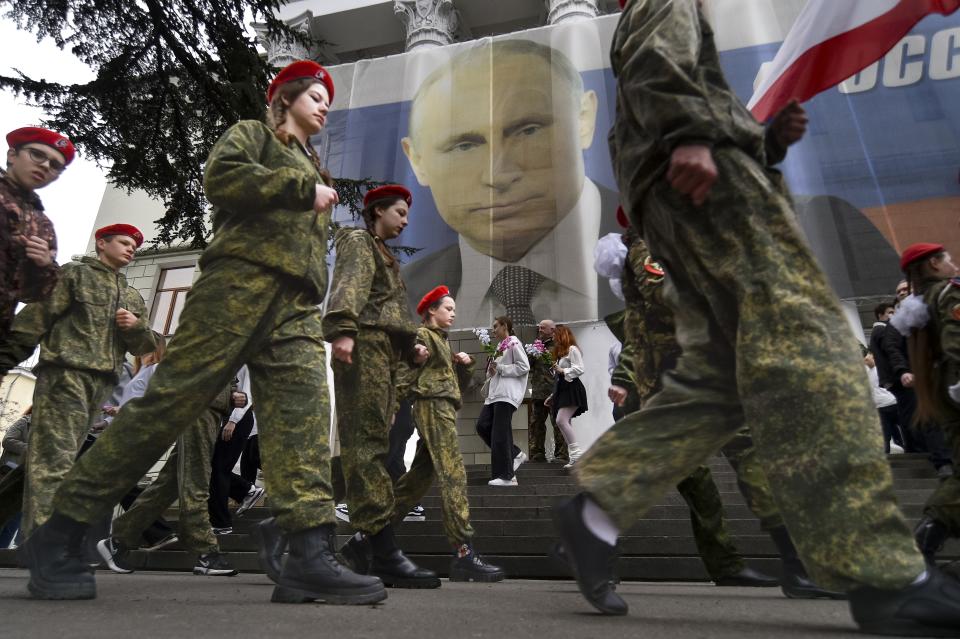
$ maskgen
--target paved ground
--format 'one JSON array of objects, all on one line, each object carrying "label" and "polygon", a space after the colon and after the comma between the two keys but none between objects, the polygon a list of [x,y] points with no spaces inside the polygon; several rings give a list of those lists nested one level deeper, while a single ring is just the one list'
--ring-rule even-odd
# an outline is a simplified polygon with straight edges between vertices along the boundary
[{"label": "paved ground", "polygon": [[299,636],[316,637],[451,639],[493,637],[497,639],[520,638],[580,639],[629,637],[633,639],[654,639],[678,637],[739,638],[847,637],[855,635],[845,602],[786,600],[777,589],[719,588],[704,584],[628,583],[618,587],[632,609],[629,617],[609,618],[594,614],[571,582],[518,580],[488,585],[443,582],[442,589],[431,591],[390,590],[388,600],[374,607],[269,604],[272,585],[263,575],[246,574],[231,578],[199,577],[182,573],[142,572],[127,576],[98,571],[98,600],[71,602],[44,602],[28,599],[25,570],[0,569],[0,636],[9,637],[96,638],[100,639],[220,637],[270,639]]}]

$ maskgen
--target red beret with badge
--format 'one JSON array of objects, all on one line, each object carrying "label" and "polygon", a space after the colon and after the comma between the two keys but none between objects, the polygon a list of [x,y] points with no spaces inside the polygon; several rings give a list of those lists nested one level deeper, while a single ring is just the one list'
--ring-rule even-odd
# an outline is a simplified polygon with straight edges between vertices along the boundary
[{"label": "red beret with badge", "polygon": [[918,261],[945,251],[944,245],[932,243],[916,243],[906,248],[901,255],[900,264],[901,270],[905,272],[908,266]]},{"label": "red beret with badge", "polygon": [[103,227],[99,229],[95,232],[95,239],[100,239],[107,237],[118,235],[123,235],[128,236],[135,240],[137,248],[141,246],[144,240],[141,231],[134,226],[120,223],[122,224],[114,224]]},{"label": "red beret with badge", "polygon": [[406,202],[408,206],[412,206],[412,194],[405,186],[393,184],[395,185],[387,185],[375,188],[367,192],[363,201],[364,207],[369,206],[371,202],[389,198],[395,198],[402,199]]},{"label": "red beret with badge", "polygon": [[268,104],[272,102],[275,91],[282,85],[294,81],[304,79],[314,79],[326,87],[329,97],[329,103],[332,104],[334,97],[334,83],[328,71],[318,63],[307,60],[301,60],[292,63],[283,68],[275,77],[270,84],[266,95]]},{"label": "red beret with badge", "polygon": [[6,136],[6,140],[10,148],[18,148],[24,145],[32,143],[43,144],[49,146],[63,155],[64,159],[64,165],[69,165],[75,157],[75,147],[69,139],[61,134],[41,127],[23,127],[10,132]]},{"label": "red beret with badge", "polygon": [[432,304],[450,295],[448,287],[441,285],[433,289],[422,298],[418,304],[416,309],[418,315],[422,316]]}]

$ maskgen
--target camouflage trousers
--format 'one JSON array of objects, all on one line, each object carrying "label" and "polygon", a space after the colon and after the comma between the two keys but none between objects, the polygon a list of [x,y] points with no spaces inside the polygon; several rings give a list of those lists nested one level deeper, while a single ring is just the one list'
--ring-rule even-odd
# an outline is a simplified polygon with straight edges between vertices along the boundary
[{"label": "camouflage trousers", "polygon": [[704,465],[699,467],[690,475],[682,480],[676,488],[688,505],[696,546],[709,576],[712,581],[734,574],[744,569],[745,565],[731,538],[726,525],[721,497],[709,467]]},{"label": "camouflage trousers", "polygon": [[563,459],[568,459],[568,451],[566,442],[552,417],[550,409],[544,403],[544,398],[534,398],[531,403],[532,409],[532,420],[529,426],[528,441],[530,458],[533,459],[546,454],[545,446],[546,438],[546,423],[549,416],[553,428],[554,448],[554,458]]},{"label": "camouflage trousers", "polygon": [[397,404],[396,395],[396,372],[401,357],[386,332],[373,329],[361,329],[355,340],[351,365],[337,360],[333,361],[337,419],[342,464],[346,486],[346,497],[350,512],[350,522],[355,530],[369,534],[376,534],[389,523],[394,509],[394,494],[393,483],[385,465],[389,451],[389,430]]},{"label": "camouflage trousers", "polygon": [[25,539],[38,526],[45,522],[52,513],[54,494],[74,464],[78,453],[93,420],[100,412],[102,402],[107,398],[114,385],[110,375],[44,365],[38,372],[34,395],[32,420],[25,460],[26,472],[23,506],[22,530]]},{"label": "camouflage trousers", "polygon": [[[139,495],[131,507],[113,522],[112,535],[128,547],[136,547],[143,532],[169,508],[175,501],[179,501],[178,537],[187,549],[199,555],[219,551],[218,540],[212,531],[208,511],[208,502],[213,449],[222,417],[217,412],[208,409],[195,423],[180,434],[173,449],[155,481]],[[145,423],[140,428],[151,427]]]},{"label": "camouflage trousers", "polygon": [[257,411],[265,483],[278,524],[288,533],[335,522],[330,482],[329,405],[320,312],[316,304],[316,294],[295,279],[241,259],[223,258],[206,265],[187,297],[177,331],[144,396],[127,403],[97,442],[73,467],[54,499],[54,509],[73,519],[89,523],[106,514],[185,429],[195,424],[244,363],[248,364]]},{"label": "camouflage trousers", "polygon": [[410,469],[401,477],[395,488],[395,504],[392,520],[395,525],[400,523],[412,507],[416,505],[429,489],[436,476],[441,496],[443,528],[451,545],[457,546],[470,541],[474,534],[469,518],[469,509],[466,473],[456,429],[457,410],[452,402],[442,399],[417,399],[413,405],[413,418],[421,440]]},{"label": "camouflage trousers", "polygon": [[579,481],[624,530],[659,499],[665,491],[711,456],[745,425],[749,423],[761,464],[786,525],[812,578],[823,587],[845,591],[863,584],[886,589],[903,589],[925,568],[895,497],[890,467],[878,443],[879,423],[857,346],[831,288],[803,238],[779,174],[767,171],[738,149],[717,148],[713,151],[720,177],[704,206],[696,207],[661,180],[637,203],[626,199],[632,212],[641,213],[645,238],[654,258],[667,268],[665,300],[675,314],[677,338],[683,352],[675,369],[664,374],[663,387],[639,412],[624,418],[601,436],[575,467]]},{"label": "camouflage trousers", "polygon": [[945,420],[939,424],[950,448],[954,462],[952,475],[941,481],[934,493],[928,498],[923,513],[949,527],[951,536],[960,537],[960,412],[955,412],[951,419]]}]

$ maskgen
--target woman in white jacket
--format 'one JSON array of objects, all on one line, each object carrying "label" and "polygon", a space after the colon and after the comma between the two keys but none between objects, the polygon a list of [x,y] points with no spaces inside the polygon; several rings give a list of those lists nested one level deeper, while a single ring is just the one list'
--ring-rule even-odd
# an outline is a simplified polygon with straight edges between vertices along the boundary
[{"label": "woman in white jacket", "polygon": [[556,376],[554,392],[545,402],[551,408],[554,420],[566,440],[569,453],[569,463],[563,467],[571,468],[582,454],[571,420],[587,411],[587,397],[584,385],[580,379],[584,372],[583,358],[572,332],[563,324],[555,326],[553,352],[556,363],[553,370]]},{"label": "woman in white jacket", "polygon": [[498,341],[497,355],[489,360],[487,367],[487,395],[476,426],[477,433],[491,449],[491,480],[487,483],[492,486],[517,486],[515,471],[526,457],[513,442],[512,429],[512,416],[524,398],[529,370],[529,361],[522,345],[513,333],[512,322],[508,317],[502,316],[495,319],[493,329],[495,337]]}]

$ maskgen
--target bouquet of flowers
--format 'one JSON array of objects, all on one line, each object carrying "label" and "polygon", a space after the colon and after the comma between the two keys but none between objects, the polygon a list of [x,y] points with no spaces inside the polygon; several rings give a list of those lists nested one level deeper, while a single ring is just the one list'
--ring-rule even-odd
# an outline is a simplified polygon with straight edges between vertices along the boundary
[{"label": "bouquet of flowers", "polygon": [[489,355],[494,356],[498,356],[502,354],[502,350],[498,351],[498,349],[492,345],[490,334],[488,329],[484,328],[476,328],[472,330],[478,339],[484,351]]},{"label": "bouquet of flowers", "polygon": [[539,338],[531,344],[527,344],[524,346],[525,350],[529,356],[534,358],[545,364],[548,368],[552,368],[554,364],[554,359],[551,352],[543,343]]}]

